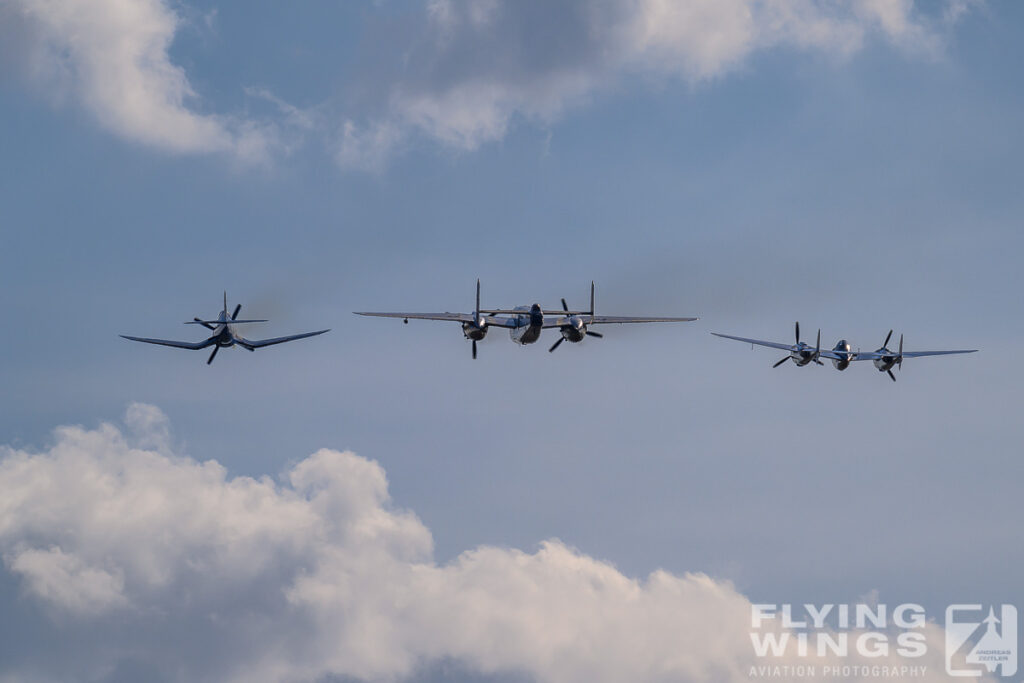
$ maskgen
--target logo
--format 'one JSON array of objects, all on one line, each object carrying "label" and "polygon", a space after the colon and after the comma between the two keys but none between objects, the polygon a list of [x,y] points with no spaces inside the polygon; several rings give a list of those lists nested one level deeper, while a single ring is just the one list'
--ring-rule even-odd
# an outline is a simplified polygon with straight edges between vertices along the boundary
[{"label": "logo", "polygon": [[1002,604],[998,613],[990,606],[986,617],[982,604],[958,604],[948,606],[945,615],[945,660],[947,673],[952,676],[974,677],[997,672],[1004,677],[1014,675],[1017,670],[1017,637],[1018,615],[1014,605]]}]

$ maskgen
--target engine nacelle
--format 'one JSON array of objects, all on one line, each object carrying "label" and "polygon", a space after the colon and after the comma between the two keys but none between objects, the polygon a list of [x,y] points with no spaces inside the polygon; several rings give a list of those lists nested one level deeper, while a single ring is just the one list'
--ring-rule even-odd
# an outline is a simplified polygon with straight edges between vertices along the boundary
[{"label": "engine nacelle", "polygon": [[583,340],[587,333],[587,327],[578,316],[570,316],[568,324],[560,326],[560,331],[562,336],[565,340],[573,343],[577,343]]},{"label": "engine nacelle", "polygon": [[481,341],[486,337],[488,330],[488,326],[480,320],[478,323],[468,322],[462,324],[462,328],[465,338],[474,341]]}]

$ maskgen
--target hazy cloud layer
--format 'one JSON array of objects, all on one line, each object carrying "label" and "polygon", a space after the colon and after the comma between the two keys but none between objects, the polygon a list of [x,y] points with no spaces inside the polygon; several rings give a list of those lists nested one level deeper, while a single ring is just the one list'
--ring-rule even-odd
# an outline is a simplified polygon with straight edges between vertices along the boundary
[{"label": "hazy cloud layer", "polygon": [[[321,449],[276,479],[232,477],[215,461],[200,462],[174,453],[165,417],[153,406],[130,407],[123,429],[106,423],[95,429],[61,427],[48,450],[33,453],[4,447],[0,464],[0,550],[6,570],[17,582],[30,611],[43,615],[35,635],[47,644],[13,648],[0,664],[0,675],[25,680],[110,680],[129,672],[146,680],[299,681],[338,675],[370,680],[394,680],[413,676],[440,661],[451,661],[480,674],[514,672],[541,681],[749,681],[749,666],[757,664],[749,641],[750,604],[730,583],[699,574],[675,575],[659,570],[640,581],[553,539],[531,552],[483,545],[442,566],[433,561],[431,533],[413,513],[395,507],[389,498],[386,476],[379,464],[351,453]],[[932,624],[924,628],[930,651],[912,663],[928,667],[924,680],[942,680],[942,630]],[[871,659],[850,657],[845,664],[905,664],[908,660],[885,656]]]},{"label": "hazy cloud layer", "polygon": [[937,55],[944,26],[958,19],[967,5],[961,1],[949,3],[947,11],[928,21],[915,12],[912,0],[698,0],[684,3],[667,0],[563,0],[556,2],[520,2],[516,0],[430,0],[427,4],[425,33],[404,56],[405,68],[392,87],[384,112],[361,125],[348,120],[344,127],[338,160],[344,165],[374,168],[414,130],[455,148],[469,150],[503,137],[515,116],[549,122],[568,108],[628,77],[667,78],[694,84],[718,77],[737,68],[755,51],[779,47],[819,51],[845,58],[862,47],[872,33],[915,55]]}]

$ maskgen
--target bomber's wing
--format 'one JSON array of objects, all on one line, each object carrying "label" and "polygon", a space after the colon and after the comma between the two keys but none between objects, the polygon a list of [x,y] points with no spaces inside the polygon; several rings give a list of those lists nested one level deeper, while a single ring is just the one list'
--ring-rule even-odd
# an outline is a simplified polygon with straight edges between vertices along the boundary
[{"label": "bomber's wing", "polygon": [[192,350],[197,350],[209,347],[215,343],[215,339],[211,338],[198,342],[188,342],[148,338],[142,338],[124,335],[119,335],[123,338],[134,341],[152,344]]},{"label": "bomber's wing", "polygon": [[355,312],[355,314],[364,316],[406,319],[416,319],[467,322],[473,322],[473,315],[460,313],[414,313],[392,312]]},{"label": "bomber's wing", "polygon": [[278,344],[319,335],[328,332],[328,329],[275,338],[260,340],[250,340],[238,337],[235,338],[240,344],[250,350],[254,349]]},{"label": "bomber's wing", "polygon": [[[645,317],[623,316],[591,316],[585,315],[576,315],[588,325],[608,324],[651,323],[678,322],[686,322],[699,320],[695,317]],[[543,328],[556,328],[569,324],[569,316],[561,315],[556,317],[545,317]]]},{"label": "bomber's wing", "polygon": [[[793,345],[753,339],[734,336],[711,332],[713,335],[752,344],[789,351],[793,349]],[[825,355],[825,350],[821,350],[821,355]]]},{"label": "bomber's wing", "polygon": [[698,317],[645,317],[623,316],[587,316],[589,325],[598,324],[615,324],[638,323],[682,322],[697,321]]},{"label": "bomber's wing", "polygon": [[491,315],[485,315],[484,319],[487,325],[490,326],[508,328],[514,328],[519,326],[520,324],[517,318],[503,317],[498,317]]}]

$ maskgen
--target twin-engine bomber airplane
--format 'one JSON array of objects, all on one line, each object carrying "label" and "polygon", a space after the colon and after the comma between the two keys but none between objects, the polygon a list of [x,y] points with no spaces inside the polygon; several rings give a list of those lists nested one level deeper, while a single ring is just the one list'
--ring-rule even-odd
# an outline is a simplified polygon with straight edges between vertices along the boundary
[{"label": "twin-engine bomber airplane", "polygon": [[184,324],[198,324],[214,332],[210,337],[200,342],[188,342],[136,337],[124,335],[119,335],[129,340],[184,349],[197,350],[215,346],[206,364],[212,363],[220,348],[237,345],[251,352],[255,349],[327,333],[330,329],[262,340],[247,340],[236,333],[234,326],[239,324],[268,322],[261,319],[241,320],[237,319],[242,304],[237,304],[233,312],[229,317],[227,310],[226,291],[224,297],[224,307],[215,320],[203,320],[197,317]]},{"label": "twin-engine bomber airplane", "polygon": [[565,300],[561,299],[562,311],[543,310],[539,304],[511,309],[480,309],[480,281],[477,280],[476,305],[473,313],[447,313],[355,312],[359,315],[380,317],[401,318],[406,323],[411,319],[454,321],[461,323],[464,336],[472,341],[472,358],[477,358],[477,342],[485,337],[490,327],[500,327],[508,329],[512,340],[521,345],[532,344],[538,340],[543,329],[558,328],[562,336],[548,349],[551,353],[565,340],[574,343],[580,342],[587,336],[602,338],[602,334],[589,330],[590,326],[600,324],[646,323],[663,322],[684,322],[697,320],[697,317],[627,317],[594,315],[594,282],[591,286],[590,310],[584,311],[570,310]]},{"label": "twin-engine bomber airplane", "polygon": [[971,353],[978,350],[923,351],[905,352],[903,348],[903,335],[901,334],[897,352],[886,348],[894,331],[890,330],[881,348],[871,352],[852,351],[849,343],[844,339],[839,341],[832,350],[822,350],[820,346],[820,330],[818,331],[817,344],[813,347],[800,341],[800,329],[797,321],[795,328],[796,343],[792,345],[739,337],[716,333],[711,333],[716,336],[788,351],[789,355],[772,365],[777,368],[787,360],[791,360],[798,366],[805,366],[812,362],[823,365],[819,359],[823,357],[831,359],[835,368],[841,371],[846,369],[851,361],[871,360],[880,372],[886,372],[895,383],[896,377],[890,370],[895,364],[901,371],[903,359],[928,356]]}]

